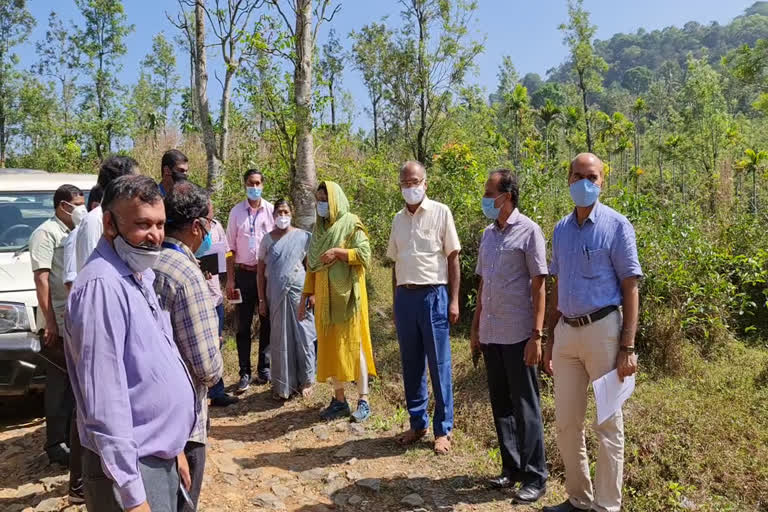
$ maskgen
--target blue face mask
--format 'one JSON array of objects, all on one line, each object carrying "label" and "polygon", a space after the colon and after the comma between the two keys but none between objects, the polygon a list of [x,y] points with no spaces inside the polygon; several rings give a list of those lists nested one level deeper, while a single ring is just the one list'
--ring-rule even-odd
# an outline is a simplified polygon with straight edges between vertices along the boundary
[{"label": "blue face mask", "polygon": [[262,189],[259,187],[246,187],[246,192],[248,199],[253,200],[255,201],[260,199],[262,195]]},{"label": "blue face mask", "polygon": [[588,207],[594,204],[597,200],[601,191],[600,187],[591,182],[591,181],[587,178],[577,181],[570,185],[570,194],[577,207]]},{"label": "blue face mask", "polygon": [[497,220],[500,212],[500,208],[495,207],[495,202],[498,198],[488,198],[484,197],[482,200],[482,208],[484,215],[488,218],[492,220]]},{"label": "blue face mask", "polygon": [[328,218],[329,216],[329,203],[327,202],[317,202],[317,213],[320,217],[324,218]]},{"label": "blue face mask", "polygon": [[195,253],[195,256],[199,258],[209,251],[212,245],[212,241],[210,232],[207,232],[204,237],[201,245]]}]

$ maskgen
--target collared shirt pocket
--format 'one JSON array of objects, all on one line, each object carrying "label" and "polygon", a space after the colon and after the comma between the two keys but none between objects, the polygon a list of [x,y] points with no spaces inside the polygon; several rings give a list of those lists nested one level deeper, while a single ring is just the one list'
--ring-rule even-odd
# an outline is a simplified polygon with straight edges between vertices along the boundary
[{"label": "collared shirt pocket", "polygon": [[416,251],[422,253],[435,253],[441,250],[441,244],[438,238],[438,232],[434,229],[418,229],[414,231],[414,243]]},{"label": "collared shirt pocket", "polygon": [[584,247],[579,256],[582,276],[587,279],[594,279],[598,278],[605,272],[611,268],[610,256],[608,248],[602,248],[592,249]]}]

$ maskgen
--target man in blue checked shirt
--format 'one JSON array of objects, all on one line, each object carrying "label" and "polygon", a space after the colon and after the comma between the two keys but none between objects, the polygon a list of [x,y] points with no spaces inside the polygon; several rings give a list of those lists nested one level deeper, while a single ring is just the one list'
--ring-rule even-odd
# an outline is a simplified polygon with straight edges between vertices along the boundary
[{"label": "man in blue checked shirt", "polygon": [[[189,466],[189,478],[184,483],[196,508],[200,492],[205,465],[208,421],[208,388],[218,382],[223,372],[223,363],[219,347],[218,320],[207,283],[194,254],[207,252],[211,244],[210,234],[213,211],[208,192],[188,181],[179,181],[164,199],[166,215],[166,235],[161,253],[153,267],[156,276],[154,285],[161,307],[170,313],[174,339],[192,377],[196,393],[196,422],[184,450]],[[179,500],[179,511],[185,510],[183,501]]]},{"label": "man in blue checked shirt", "polygon": [[557,442],[565,467],[568,500],[557,506],[543,508],[544,512],[576,512],[580,511],[617,512],[621,509],[624,441],[623,419],[621,410],[600,425],[594,425],[599,444],[593,489],[584,438],[584,424],[588,388],[591,382],[616,369],[620,379],[635,374],[637,366],[634,344],[639,305],[638,280],[643,274],[638,260],[634,228],[625,217],[598,201],[603,181],[603,163],[592,153],[579,154],[571,163],[568,179],[571,197],[576,206],[573,212],[559,221],[554,230],[550,274],[556,277],[557,285],[553,290],[549,326],[551,331],[544,355],[545,370],[554,376]]}]

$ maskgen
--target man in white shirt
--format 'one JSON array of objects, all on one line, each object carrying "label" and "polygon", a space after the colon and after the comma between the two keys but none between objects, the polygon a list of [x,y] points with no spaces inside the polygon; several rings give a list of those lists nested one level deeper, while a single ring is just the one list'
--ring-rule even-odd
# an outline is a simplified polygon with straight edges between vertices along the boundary
[{"label": "man in white shirt", "polygon": [[427,388],[426,362],[429,366],[435,403],[433,424],[436,454],[445,454],[450,451],[453,422],[453,402],[450,341],[450,324],[455,324],[459,317],[459,286],[460,278],[459,255],[461,248],[451,211],[448,206],[426,198],[426,170],[420,162],[405,162],[400,171],[400,186],[406,205],[393,220],[387,255],[395,264],[393,276],[395,321],[401,355],[405,393],[410,419],[410,429],[403,434],[399,441],[405,445],[414,443],[426,434],[429,418],[427,412],[428,393]]}]

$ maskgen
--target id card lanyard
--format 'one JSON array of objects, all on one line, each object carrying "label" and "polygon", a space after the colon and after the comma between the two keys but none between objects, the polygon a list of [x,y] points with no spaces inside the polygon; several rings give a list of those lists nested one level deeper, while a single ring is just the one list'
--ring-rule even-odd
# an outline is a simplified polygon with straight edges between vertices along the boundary
[{"label": "id card lanyard", "polygon": [[249,249],[256,249],[255,232],[255,225],[257,218],[257,214],[251,215],[252,208],[249,207],[248,212],[248,217],[250,228]]}]

